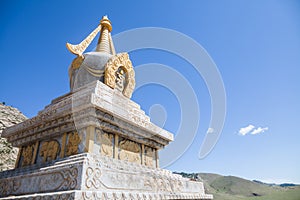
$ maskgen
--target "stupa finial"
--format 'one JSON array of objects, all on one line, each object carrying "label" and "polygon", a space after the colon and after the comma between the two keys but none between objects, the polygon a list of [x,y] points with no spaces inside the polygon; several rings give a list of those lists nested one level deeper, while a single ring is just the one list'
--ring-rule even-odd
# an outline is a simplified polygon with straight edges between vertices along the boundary
[{"label": "stupa finial", "polygon": [[100,32],[100,36],[98,42],[96,50],[98,52],[105,52],[114,55],[116,54],[112,40],[110,32],[112,31],[112,26],[110,21],[107,16],[108,15],[104,15],[100,21],[100,23],[97,27],[97,28],[92,31],[80,44],[75,45],[68,43],[66,45],[67,49],[72,53],[80,57],[82,57],[83,53],[90,44],[97,34]]},{"label": "stupa finial", "polygon": [[98,42],[96,50],[96,52],[103,52],[108,53],[114,55],[116,54],[115,51],[111,36],[110,32],[112,31],[112,26],[110,21],[107,16],[108,15],[104,15],[100,22],[101,28],[101,33]]}]

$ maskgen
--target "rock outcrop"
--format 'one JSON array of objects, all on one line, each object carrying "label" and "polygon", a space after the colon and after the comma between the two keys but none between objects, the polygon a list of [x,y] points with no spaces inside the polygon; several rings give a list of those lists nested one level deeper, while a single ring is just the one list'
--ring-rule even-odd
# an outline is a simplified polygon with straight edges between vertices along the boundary
[{"label": "rock outcrop", "polygon": [[16,148],[12,147],[10,143],[8,143],[6,139],[1,137],[2,131],[6,128],[19,123],[27,119],[19,110],[10,106],[7,106],[2,103],[0,103],[0,171],[2,171],[14,168],[14,166],[17,156],[18,152],[18,148]]}]

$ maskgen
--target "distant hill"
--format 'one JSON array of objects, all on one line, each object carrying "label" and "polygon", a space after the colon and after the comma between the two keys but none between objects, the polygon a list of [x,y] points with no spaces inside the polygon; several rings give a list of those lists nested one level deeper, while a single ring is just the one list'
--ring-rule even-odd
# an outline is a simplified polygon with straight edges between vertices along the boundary
[{"label": "distant hill", "polygon": [[206,193],[213,194],[215,200],[263,200],[300,200],[300,186],[295,184],[283,184],[279,185],[273,184],[269,184],[258,181],[252,181],[233,176],[224,176],[216,174],[208,173],[186,173],[182,172],[180,173],[176,173],[182,175],[193,180],[200,181],[204,182]]},{"label": "distant hill", "polygon": [[252,181],[254,182],[267,185],[272,186],[288,187],[299,186],[300,186],[300,185],[291,183],[284,183],[280,184],[270,183],[266,183],[261,181],[255,180]]}]

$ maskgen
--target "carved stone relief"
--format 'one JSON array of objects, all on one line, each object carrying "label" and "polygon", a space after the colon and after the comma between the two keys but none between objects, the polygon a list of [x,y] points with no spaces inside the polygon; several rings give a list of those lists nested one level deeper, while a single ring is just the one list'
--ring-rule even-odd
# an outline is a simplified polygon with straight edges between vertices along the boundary
[{"label": "carved stone relief", "polygon": [[59,152],[60,145],[59,144],[56,140],[51,140],[53,141],[46,141],[41,144],[40,156],[43,157],[43,162],[51,161],[56,159]]},{"label": "carved stone relief", "polygon": [[101,172],[100,168],[96,167],[97,168],[88,167],[86,171],[86,177],[87,175],[86,182],[86,187],[88,188],[92,188],[99,189],[102,185],[101,180],[100,182]]},{"label": "carved stone relief", "polygon": [[79,136],[77,132],[73,132],[75,133],[70,133],[68,136],[68,140],[66,154],[68,156],[73,155],[78,153],[78,146],[80,142],[81,141]]},{"label": "carved stone relief", "polygon": [[35,145],[34,144],[30,144],[32,145],[29,145],[25,147],[22,148],[22,155],[23,159],[21,167],[22,166],[27,166],[31,164],[33,159],[34,159],[33,156],[34,152],[35,148],[34,150]]},{"label": "carved stone relief", "polygon": [[[127,53],[119,53],[110,59],[105,66],[105,84],[114,89],[116,86],[116,84],[119,84],[120,80],[119,80],[121,77],[117,77],[122,73],[118,72],[118,71],[121,66],[122,72],[123,70],[122,77],[122,79],[125,78],[122,92],[126,97],[130,98],[134,89],[135,85],[135,74],[133,69],[132,64]],[[124,77],[123,74],[127,74]],[[123,80],[122,83],[123,85]]]},{"label": "carved stone relief", "polygon": [[121,67],[120,66],[116,73],[116,89],[122,92],[123,92],[126,82],[125,83],[126,79],[126,75],[123,68]]},{"label": "carved stone relief", "polygon": [[101,154],[109,157],[113,157],[113,141],[114,135],[112,134],[103,132],[101,135],[100,139],[101,141]]},{"label": "carved stone relief", "polygon": [[15,194],[43,192],[59,191],[70,190],[74,189],[78,186],[77,182],[78,174],[78,167],[72,167],[60,169],[61,170],[52,171],[48,173],[38,173],[34,175],[27,175],[19,176],[15,178],[5,179],[0,181],[0,197],[5,196],[8,194],[12,195]]},{"label": "carved stone relief", "polygon": [[119,141],[119,159],[122,160],[123,160],[136,163],[141,164],[141,145],[133,141],[125,139]]},{"label": "carved stone relief", "polygon": [[11,194],[18,190],[20,188],[21,184],[20,180],[14,179],[8,179],[6,180],[1,180],[0,183],[0,197],[5,195]]},{"label": "carved stone relief", "polygon": [[145,146],[144,150],[145,148],[144,156],[145,154],[144,158],[144,162],[146,166],[154,167],[153,166],[154,150],[150,147]]}]

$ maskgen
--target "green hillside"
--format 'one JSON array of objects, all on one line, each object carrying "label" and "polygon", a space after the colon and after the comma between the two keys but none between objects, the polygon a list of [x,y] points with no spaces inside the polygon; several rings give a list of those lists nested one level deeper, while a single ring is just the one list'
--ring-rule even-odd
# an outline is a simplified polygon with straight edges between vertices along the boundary
[{"label": "green hillside", "polygon": [[216,179],[212,182],[211,182],[210,186],[216,190],[216,191],[233,195],[241,195],[247,197],[260,196],[264,196],[271,193],[275,190],[283,190],[282,188],[275,186],[270,187],[270,186],[262,184],[256,183],[255,182],[232,176],[223,176]]},{"label": "green hillside", "polygon": [[300,200],[300,186],[294,186],[284,187],[277,185],[271,185],[254,181],[252,181],[232,176],[222,176],[217,174],[205,173],[190,173],[192,174],[184,173],[178,173],[185,177],[196,180],[204,182],[206,193],[214,195],[214,200]]}]

